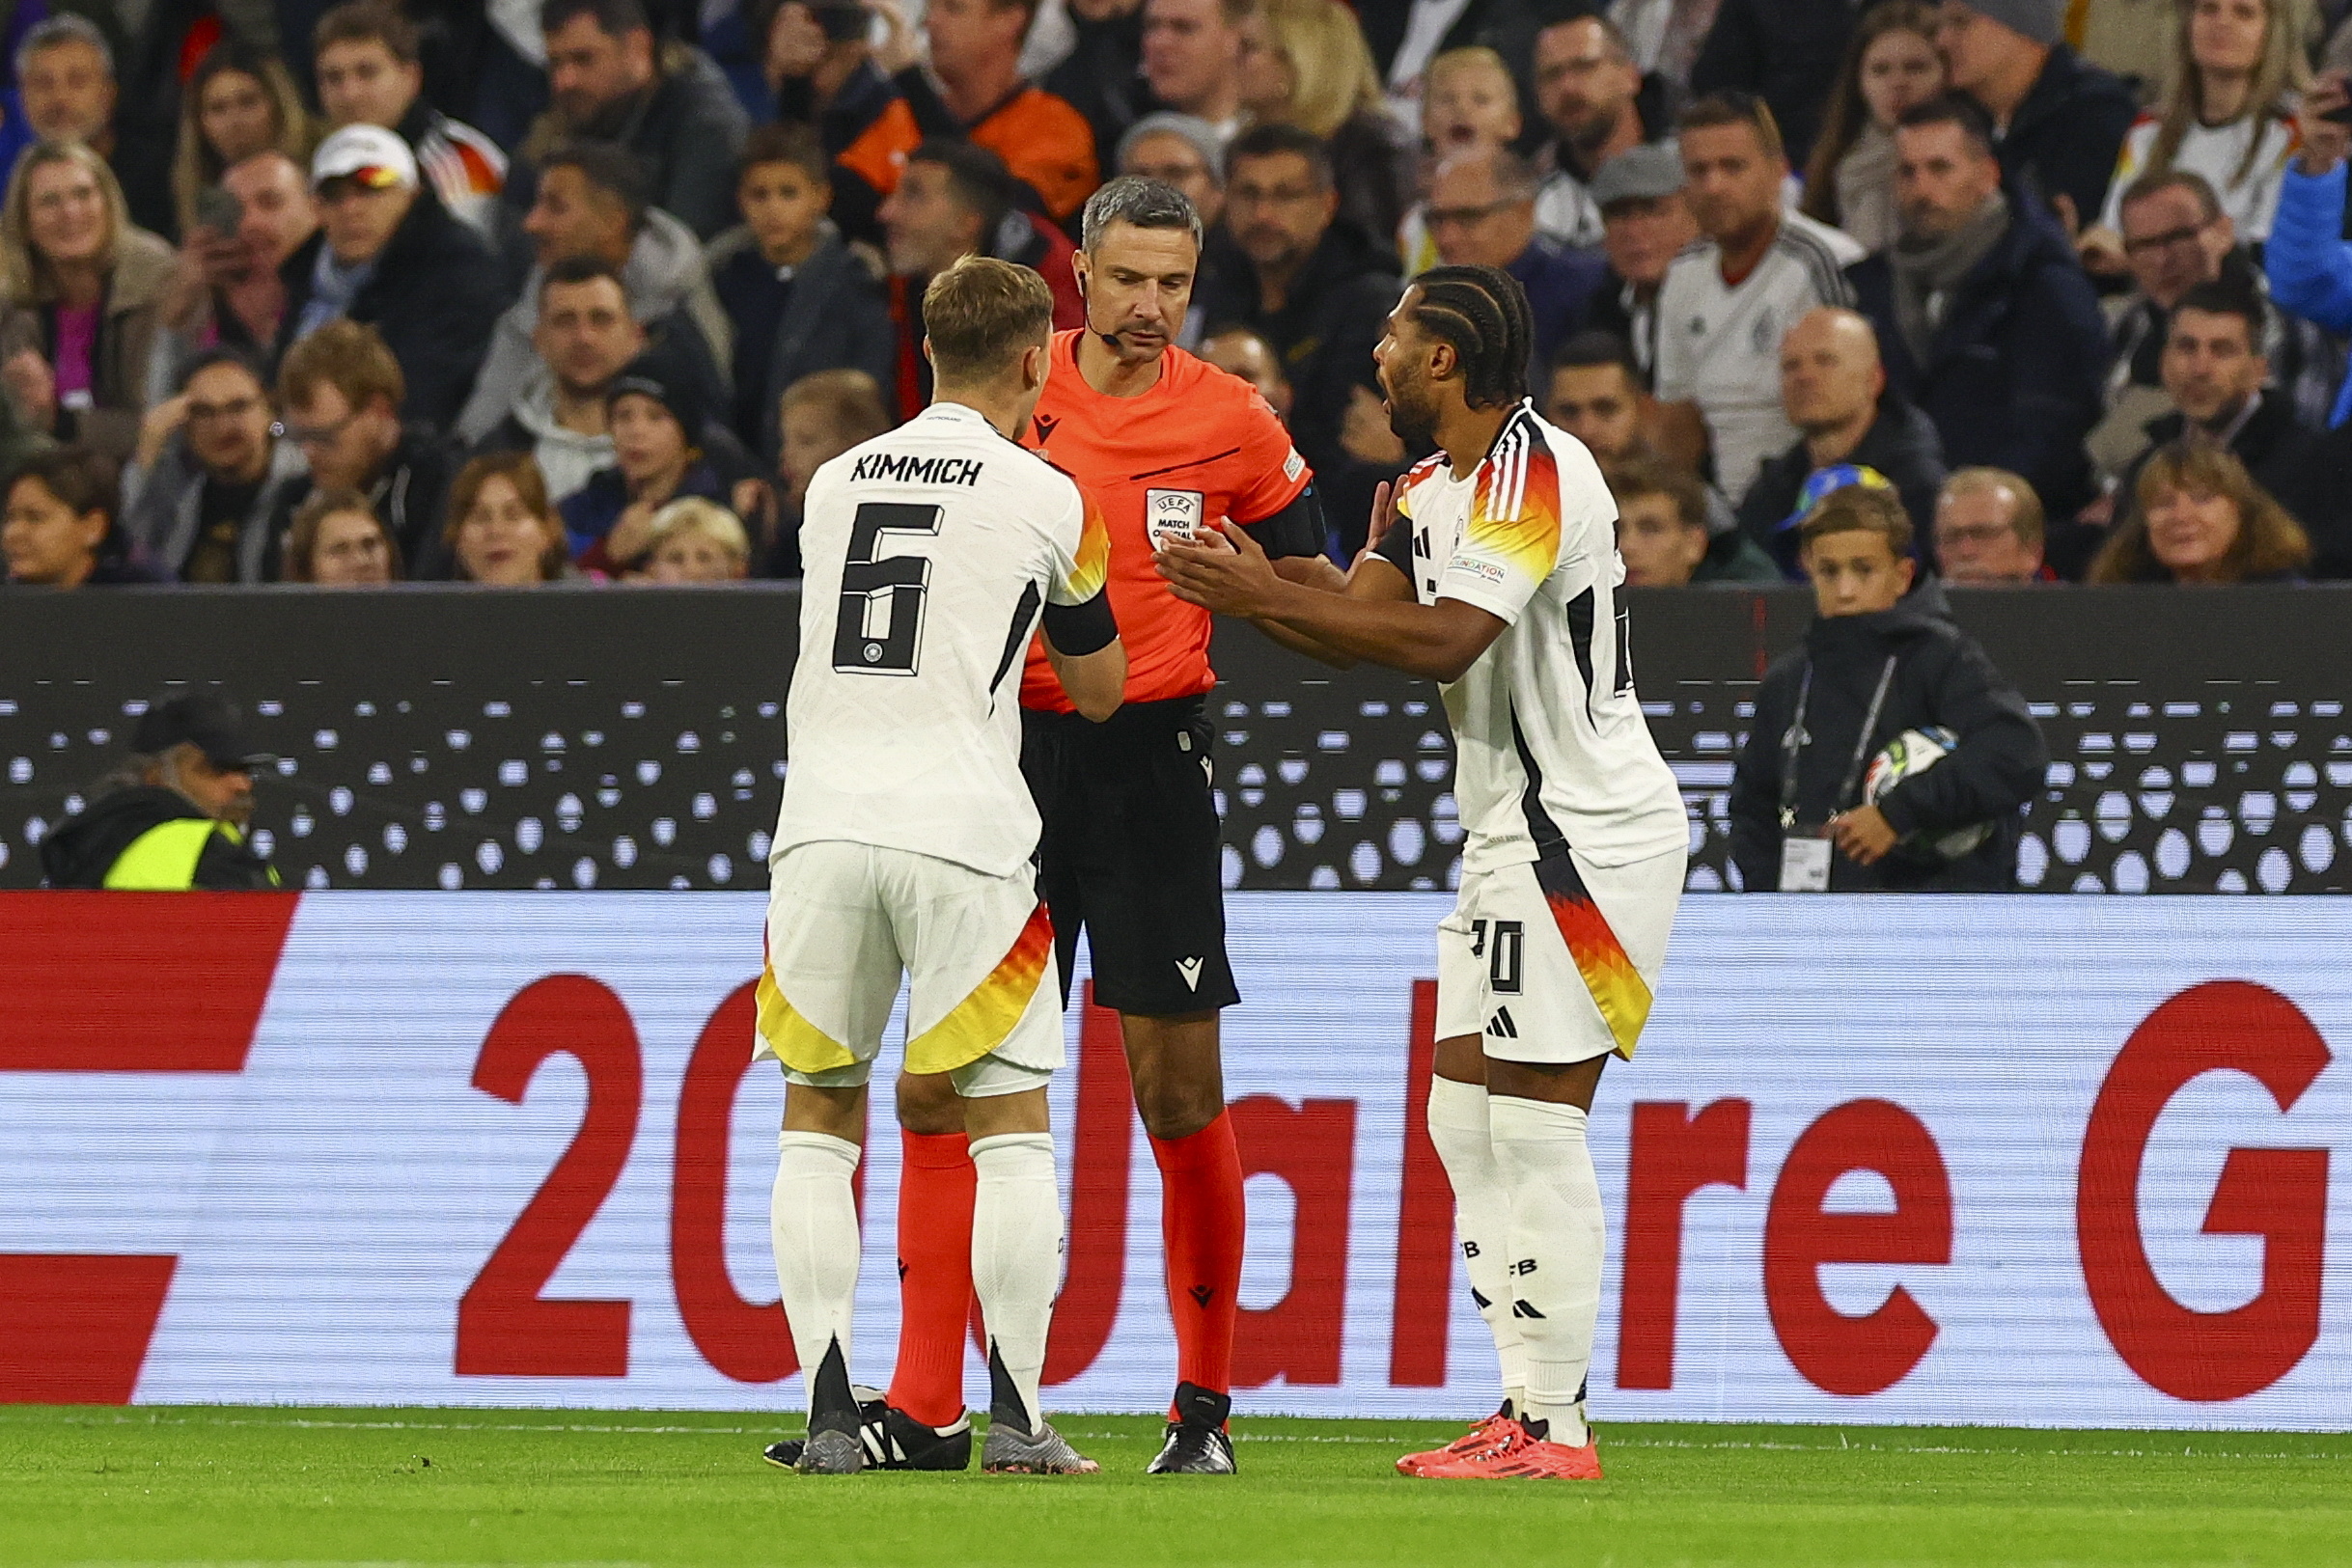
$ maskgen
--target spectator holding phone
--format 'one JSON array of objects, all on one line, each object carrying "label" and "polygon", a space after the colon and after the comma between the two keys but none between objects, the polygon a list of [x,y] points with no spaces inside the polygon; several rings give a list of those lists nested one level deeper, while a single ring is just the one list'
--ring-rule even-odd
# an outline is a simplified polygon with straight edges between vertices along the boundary
[{"label": "spectator holding phone", "polygon": [[[2282,180],[2278,206],[2263,261],[2276,304],[2339,336],[2352,334],[2352,247],[2341,239],[2346,198],[2345,152],[2352,140],[2352,96],[2342,71],[2323,73],[2304,96],[2295,122],[2301,149]],[[2347,377],[2329,419],[2331,428],[2344,425],[2352,409],[2352,376]]]},{"label": "spectator holding phone", "polygon": [[183,92],[177,148],[170,179],[180,234],[187,235],[203,222],[200,196],[217,186],[227,169],[271,150],[295,160],[307,159],[314,142],[311,122],[292,80],[282,62],[232,38],[214,45],[204,57]]},{"label": "spectator holding phone", "polygon": [[150,403],[168,398],[197,353],[222,344],[263,353],[277,341],[289,295],[279,268],[319,230],[319,216],[304,165],[273,149],[231,166],[216,186],[198,193],[198,225],[184,236],[163,304],[162,326],[148,369]]}]

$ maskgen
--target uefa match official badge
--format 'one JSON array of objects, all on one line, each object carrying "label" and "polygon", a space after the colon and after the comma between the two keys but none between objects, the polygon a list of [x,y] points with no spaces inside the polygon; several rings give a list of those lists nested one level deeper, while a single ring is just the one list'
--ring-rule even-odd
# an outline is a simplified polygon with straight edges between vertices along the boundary
[{"label": "uefa match official badge", "polygon": [[1205,517],[1205,503],[1204,492],[1151,488],[1146,492],[1146,518],[1148,532],[1154,550],[1163,548],[1172,540],[1193,544],[1202,539]]}]

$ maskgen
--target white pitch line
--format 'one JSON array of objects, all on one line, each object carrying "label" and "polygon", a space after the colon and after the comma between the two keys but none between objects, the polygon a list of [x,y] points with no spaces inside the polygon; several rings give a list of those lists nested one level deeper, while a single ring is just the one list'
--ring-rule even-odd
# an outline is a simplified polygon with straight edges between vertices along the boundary
[{"label": "white pitch line", "polygon": [[[67,1418],[71,1425],[250,1427],[317,1430],[747,1436],[793,1436],[792,1430],[765,1425],[761,1427],[555,1422],[344,1420],[292,1417],[278,1419],[226,1417],[154,1416]],[[2168,1458],[2176,1456],[2218,1460],[2345,1460],[2352,1454],[2338,1452],[2244,1452],[2182,1448],[2177,1455],[2169,1449],[2142,1448],[2043,1449],[2011,1445],[1913,1444],[1853,1442],[1841,1433],[1838,1444],[1732,1440],[1606,1438],[1603,1443],[1615,1448],[1818,1453],[1857,1452],[1954,1456]],[[1398,1439],[1361,1435],[1244,1432],[1232,1433],[1235,1443],[1397,1446]],[[1072,1429],[1064,1435],[1090,1441],[1128,1441],[1139,1434]],[[0,1417],[0,1432],[14,1422]]]}]

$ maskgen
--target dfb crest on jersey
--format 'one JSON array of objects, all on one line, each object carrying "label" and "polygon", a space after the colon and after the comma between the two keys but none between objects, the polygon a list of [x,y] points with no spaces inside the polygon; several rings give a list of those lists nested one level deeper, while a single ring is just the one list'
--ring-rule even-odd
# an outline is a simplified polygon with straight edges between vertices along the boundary
[{"label": "dfb crest on jersey", "polygon": [[1151,488],[1146,491],[1146,519],[1148,532],[1154,549],[1163,548],[1171,539],[1187,543],[1199,542],[1203,537],[1205,520],[1204,493],[1197,491]]}]

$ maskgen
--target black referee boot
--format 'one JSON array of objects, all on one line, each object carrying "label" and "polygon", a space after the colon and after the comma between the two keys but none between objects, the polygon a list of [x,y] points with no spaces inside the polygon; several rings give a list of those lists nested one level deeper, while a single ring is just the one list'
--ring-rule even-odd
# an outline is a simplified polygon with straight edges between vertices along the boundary
[{"label": "black referee boot", "polygon": [[1149,1474],[1233,1474],[1236,1469],[1231,1438],[1225,1429],[1231,1411],[1231,1396],[1189,1383],[1180,1383],[1174,1400],[1177,1416],[1167,1424],[1163,1448],[1148,1468]]}]

